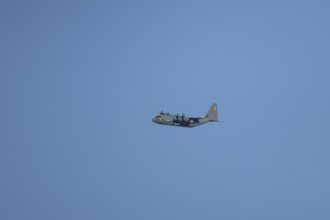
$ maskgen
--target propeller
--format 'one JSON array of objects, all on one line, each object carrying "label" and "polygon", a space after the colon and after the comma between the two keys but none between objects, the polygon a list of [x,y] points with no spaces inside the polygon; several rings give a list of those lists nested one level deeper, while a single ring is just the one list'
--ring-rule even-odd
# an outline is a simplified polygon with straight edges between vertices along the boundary
[{"label": "propeller", "polygon": [[184,120],[185,115],[182,113],[181,119]]}]

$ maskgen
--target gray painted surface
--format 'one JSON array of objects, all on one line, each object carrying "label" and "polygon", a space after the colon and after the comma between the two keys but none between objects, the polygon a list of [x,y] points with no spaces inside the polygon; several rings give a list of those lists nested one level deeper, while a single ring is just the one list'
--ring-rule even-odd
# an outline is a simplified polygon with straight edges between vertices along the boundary
[{"label": "gray painted surface", "polygon": [[218,111],[217,104],[213,103],[206,115],[203,117],[187,117],[184,115],[172,115],[168,113],[164,113],[162,112],[158,115],[153,118],[152,121],[158,124],[165,125],[177,126],[186,127],[195,127],[204,124],[208,122],[214,122],[218,121]]}]

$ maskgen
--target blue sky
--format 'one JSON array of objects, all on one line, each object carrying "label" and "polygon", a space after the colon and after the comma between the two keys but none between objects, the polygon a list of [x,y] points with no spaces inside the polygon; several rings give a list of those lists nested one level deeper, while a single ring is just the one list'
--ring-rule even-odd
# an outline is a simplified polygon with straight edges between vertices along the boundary
[{"label": "blue sky", "polygon": [[[330,218],[330,132],[330,40],[330,4],[326,1],[239,1],[1,1],[0,6],[1,47],[0,84],[0,219],[11,219],[212,219],[323,220]],[[211,123],[191,129],[163,126],[152,123],[151,119],[161,110],[193,116],[204,116],[213,101],[218,103],[221,123]]]}]

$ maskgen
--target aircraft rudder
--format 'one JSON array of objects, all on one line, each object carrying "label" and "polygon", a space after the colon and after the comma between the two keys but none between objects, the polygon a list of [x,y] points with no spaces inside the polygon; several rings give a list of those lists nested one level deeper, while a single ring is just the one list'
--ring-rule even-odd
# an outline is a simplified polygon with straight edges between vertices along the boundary
[{"label": "aircraft rudder", "polygon": [[213,103],[208,112],[205,116],[205,118],[206,118],[210,121],[218,121],[218,108],[217,103]]}]

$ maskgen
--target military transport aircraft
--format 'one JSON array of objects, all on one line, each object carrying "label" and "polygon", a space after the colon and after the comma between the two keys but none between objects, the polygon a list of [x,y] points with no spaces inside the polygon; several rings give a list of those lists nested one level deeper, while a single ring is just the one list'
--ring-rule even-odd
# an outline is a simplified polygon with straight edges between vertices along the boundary
[{"label": "military transport aircraft", "polygon": [[216,103],[213,103],[208,112],[205,116],[201,118],[197,117],[186,117],[183,113],[180,117],[179,114],[175,115],[172,115],[168,113],[160,112],[160,114],[156,116],[151,120],[154,122],[163,125],[179,126],[186,127],[196,127],[196,126],[204,124],[208,122],[218,122],[218,118],[217,105]]}]

